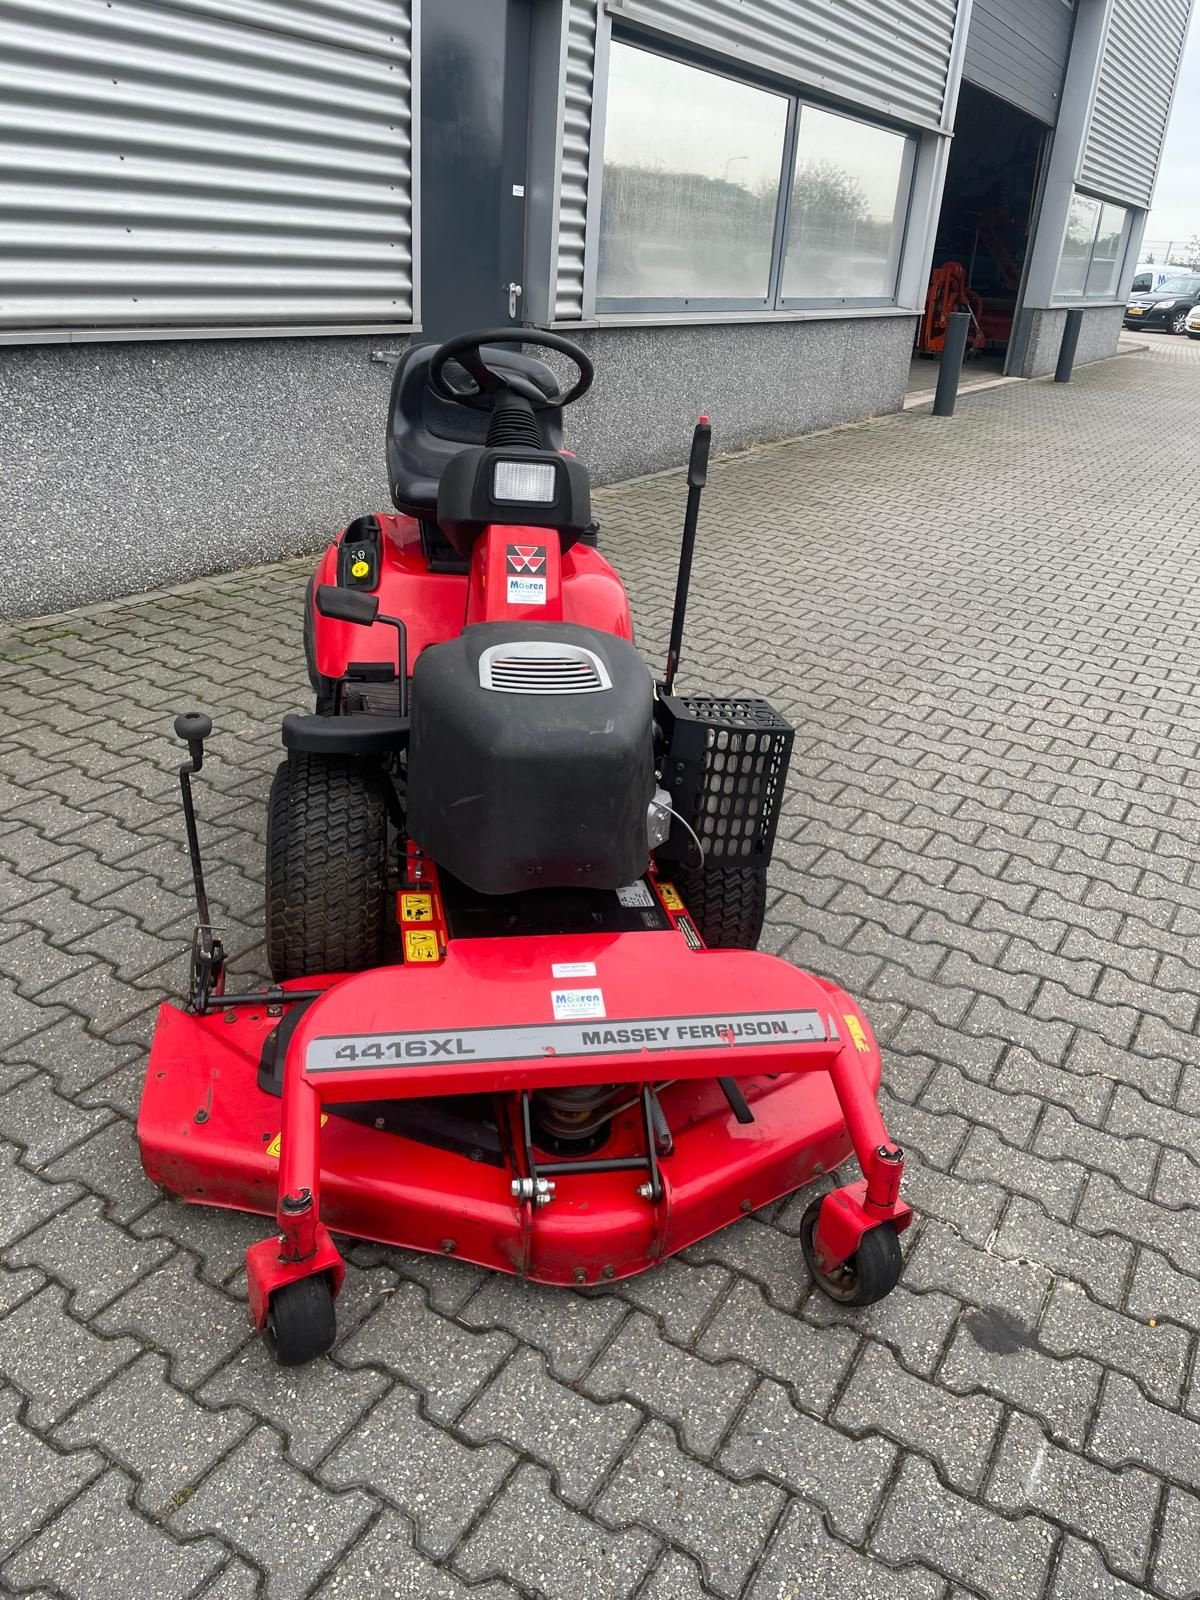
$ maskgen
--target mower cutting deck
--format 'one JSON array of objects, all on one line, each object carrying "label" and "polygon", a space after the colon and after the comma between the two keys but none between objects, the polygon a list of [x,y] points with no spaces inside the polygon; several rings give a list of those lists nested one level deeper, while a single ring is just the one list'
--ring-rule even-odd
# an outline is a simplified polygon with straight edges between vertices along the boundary
[{"label": "mower cutting deck", "polygon": [[[871,1304],[896,1284],[910,1208],[898,1197],[903,1164],[877,1109],[880,1056],[865,1016],[840,988],[756,950],[793,731],[764,700],[673,693],[709,434],[705,418],[696,430],[667,672],[656,685],[632,644],[628,603],[616,575],[595,549],[586,471],[561,450],[561,410],[592,381],[587,356],[560,336],[521,329],[406,351],[394,383],[388,466],[399,514],[358,519],[325,554],[306,607],[306,644],[318,713],[287,718],[268,820],[267,943],[275,985],[253,993],[225,994],[223,948],[210,924],[191,789],[212,723],[198,712],[176,719],[191,758],[179,771],[199,909],[187,1010],[161,1008],[137,1126],[146,1173],[166,1191],[198,1203],[270,1214],[276,1231],[246,1254],[251,1313],[286,1365],[328,1350],[344,1268],[332,1233],[439,1252],[550,1284],[590,1285],[638,1272],[856,1156],[863,1177],[815,1198],[801,1219],[801,1245],[818,1286],[843,1304]],[[548,344],[576,361],[580,378],[566,396],[543,364],[492,347],[517,340]],[[463,390],[446,377],[453,360],[477,387]]]}]

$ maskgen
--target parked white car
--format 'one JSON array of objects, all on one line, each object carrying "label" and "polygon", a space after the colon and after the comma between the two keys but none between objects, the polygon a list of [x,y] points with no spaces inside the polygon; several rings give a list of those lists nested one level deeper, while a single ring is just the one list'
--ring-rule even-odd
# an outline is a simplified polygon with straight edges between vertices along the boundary
[{"label": "parked white car", "polygon": [[1186,322],[1184,331],[1189,339],[1200,339],[1200,305],[1196,305],[1190,312]]}]

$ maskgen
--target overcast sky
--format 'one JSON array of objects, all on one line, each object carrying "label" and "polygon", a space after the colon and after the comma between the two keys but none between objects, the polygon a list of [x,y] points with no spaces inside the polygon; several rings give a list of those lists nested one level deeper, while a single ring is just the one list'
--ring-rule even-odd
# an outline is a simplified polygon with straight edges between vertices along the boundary
[{"label": "overcast sky", "polygon": [[1172,115],[1146,232],[1147,241],[1189,240],[1200,233],[1200,6],[1194,12],[1177,88]]}]

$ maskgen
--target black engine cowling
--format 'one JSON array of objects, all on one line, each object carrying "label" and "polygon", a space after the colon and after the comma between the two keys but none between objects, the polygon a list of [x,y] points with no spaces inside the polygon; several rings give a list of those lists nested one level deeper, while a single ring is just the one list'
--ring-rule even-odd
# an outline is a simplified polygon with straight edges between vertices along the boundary
[{"label": "black engine cowling", "polygon": [[457,638],[421,651],[412,676],[412,718],[408,764],[408,830],[413,839],[433,860],[478,893],[502,895],[539,887],[617,889],[642,875],[648,862],[647,815],[655,787],[652,726],[653,694],[649,672],[632,644],[604,632],[564,623],[484,623],[470,626]]}]

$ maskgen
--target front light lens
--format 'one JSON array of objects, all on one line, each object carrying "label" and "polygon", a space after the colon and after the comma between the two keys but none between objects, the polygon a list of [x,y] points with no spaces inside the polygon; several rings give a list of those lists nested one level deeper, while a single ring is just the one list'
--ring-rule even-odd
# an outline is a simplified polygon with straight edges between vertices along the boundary
[{"label": "front light lens", "polygon": [[1160,310],[1168,310],[1173,308],[1177,302],[1173,299],[1164,299],[1155,303],[1153,309]]},{"label": "front light lens", "polygon": [[497,501],[537,504],[552,504],[555,498],[556,469],[552,463],[528,461],[497,461],[494,467],[492,498]]}]

